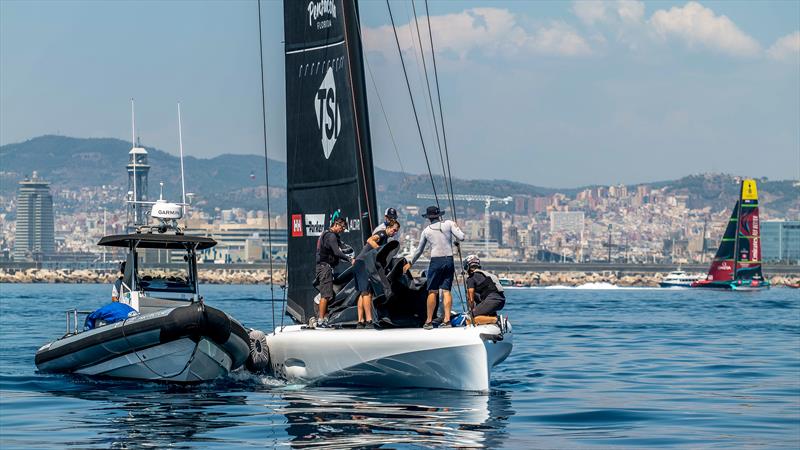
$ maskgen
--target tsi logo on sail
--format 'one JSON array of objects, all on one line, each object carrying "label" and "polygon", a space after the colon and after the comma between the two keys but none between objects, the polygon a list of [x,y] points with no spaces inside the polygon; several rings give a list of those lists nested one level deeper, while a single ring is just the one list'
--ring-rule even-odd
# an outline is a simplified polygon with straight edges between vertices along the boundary
[{"label": "tsi logo on sail", "polygon": [[329,67],[323,80],[316,93],[314,106],[315,105],[317,124],[321,134],[321,141],[325,158],[329,158],[335,145],[341,129],[341,124],[339,111],[339,107],[337,101],[335,80],[333,73],[333,69]]}]

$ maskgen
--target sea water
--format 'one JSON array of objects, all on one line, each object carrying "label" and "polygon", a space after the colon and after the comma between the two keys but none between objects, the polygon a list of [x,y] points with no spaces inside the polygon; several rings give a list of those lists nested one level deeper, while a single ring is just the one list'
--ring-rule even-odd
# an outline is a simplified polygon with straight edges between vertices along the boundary
[{"label": "sea water", "polygon": [[[537,289],[509,290],[505,312],[513,323],[515,346],[510,358],[494,370],[490,394],[415,389],[325,388],[287,385],[279,380],[241,373],[210,383],[188,387],[139,382],[108,381],[37,373],[33,356],[39,346],[64,334],[66,308],[94,309],[110,299],[110,285],[0,285],[0,448],[163,448],[322,447],[339,448],[384,446],[389,448],[426,446],[508,448],[800,448],[800,292],[783,287],[755,293],[678,289]],[[204,286],[206,303],[229,312],[249,327],[267,330],[280,321],[281,302],[269,302],[270,290],[267,286]]]}]

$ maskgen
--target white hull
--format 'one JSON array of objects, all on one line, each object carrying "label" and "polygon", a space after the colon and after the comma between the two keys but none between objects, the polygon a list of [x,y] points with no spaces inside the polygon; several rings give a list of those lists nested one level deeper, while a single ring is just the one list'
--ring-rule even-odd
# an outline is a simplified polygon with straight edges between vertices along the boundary
[{"label": "white hull", "polygon": [[113,359],[75,371],[75,373],[86,375],[154,381],[162,381],[186,383],[193,383],[211,380],[225,375],[231,370],[232,361],[228,354],[215,344],[207,339],[201,339],[197,344],[187,337],[178,340],[122,355]]},{"label": "white hull", "polygon": [[[276,330],[267,337],[271,363],[274,373],[293,383],[310,384],[346,384],[387,387],[412,387],[480,391],[488,391],[492,367],[503,361],[512,350],[513,338],[510,325],[502,336],[498,325],[485,325],[427,330],[419,329],[310,329],[295,325]],[[501,336],[502,340],[493,341],[489,336]]]}]

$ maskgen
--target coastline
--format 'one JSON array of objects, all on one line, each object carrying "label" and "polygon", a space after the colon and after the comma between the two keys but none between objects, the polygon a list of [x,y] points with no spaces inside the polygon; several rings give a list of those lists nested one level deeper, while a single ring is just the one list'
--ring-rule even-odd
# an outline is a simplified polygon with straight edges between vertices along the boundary
[{"label": "coastline", "polygon": [[[498,276],[508,278],[523,287],[534,287],[561,286],[572,287],[586,285],[611,285],[623,287],[658,287],[665,274],[646,272],[639,273],[631,272],[620,273],[609,271],[598,272],[554,271],[535,272],[530,271],[522,273],[513,273],[497,272]],[[0,269],[0,283],[87,284],[112,284],[118,275],[113,271],[85,269],[46,269],[30,268],[22,270]],[[204,284],[228,284],[232,285],[265,284],[272,282],[269,271],[262,269],[211,269],[199,271],[200,282]],[[800,283],[800,273],[776,275],[768,278],[774,287]],[[281,268],[274,271],[274,282],[279,285],[285,282],[285,270]]]}]

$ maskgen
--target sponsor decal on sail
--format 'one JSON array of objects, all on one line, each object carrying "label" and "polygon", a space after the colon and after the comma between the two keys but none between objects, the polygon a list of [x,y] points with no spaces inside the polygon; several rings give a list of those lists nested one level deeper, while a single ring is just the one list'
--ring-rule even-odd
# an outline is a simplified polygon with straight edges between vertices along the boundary
[{"label": "sponsor decal on sail", "polygon": [[303,237],[303,231],[302,214],[293,214],[291,217],[292,228],[291,235],[293,237]]},{"label": "sponsor decal on sail", "polygon": [[317,29],[320,30],[328,28],[332,26],[332,19],[336,19],[337,15],[336,5],[334,0],[320,0],[316,1],[310,1],[307,6],[308,14],[308,25]]},{"label": "sponsor decal on sail", "polygon": [[325,229],[325,214],[305,214],[305,236],[320,236]]},{"label": "sponsor decal on sail", "polygon": [[315,95],[314,103],[317,119],[317,123],[321,136],[321,141],[325,158],[329,159],[341,130],[341,123],[339,106],[337,102],[336,87],[333,69],[329,67],[323,80]]},{"label": "sponsor decal on sail", "polygon": [[732,270],[732,268],[727,262],[723,262],[723,263],[719,265],[719,269],[722,270]]}]

